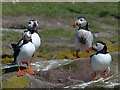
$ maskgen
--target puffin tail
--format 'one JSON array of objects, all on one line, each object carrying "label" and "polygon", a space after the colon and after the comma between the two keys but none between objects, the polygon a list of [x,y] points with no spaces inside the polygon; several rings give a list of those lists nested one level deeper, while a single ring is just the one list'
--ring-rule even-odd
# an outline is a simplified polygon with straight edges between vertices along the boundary
[{"label": "puffin tail", "polygon": [[14,52],[17,46],[17,44],[11,44],[13,50]]}]

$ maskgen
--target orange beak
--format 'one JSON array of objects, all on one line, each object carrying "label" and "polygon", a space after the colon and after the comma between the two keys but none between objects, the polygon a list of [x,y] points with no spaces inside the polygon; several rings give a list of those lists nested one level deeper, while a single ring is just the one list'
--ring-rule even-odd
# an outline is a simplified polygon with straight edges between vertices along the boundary
[{"label": "orange beak", "polygon": [[76,28],[76,21],[74,21],[74,23],[73,27]]}]

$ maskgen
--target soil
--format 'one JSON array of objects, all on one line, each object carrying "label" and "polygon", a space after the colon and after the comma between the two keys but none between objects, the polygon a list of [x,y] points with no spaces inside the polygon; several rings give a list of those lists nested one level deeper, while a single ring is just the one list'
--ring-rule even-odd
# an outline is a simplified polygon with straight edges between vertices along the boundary
[{"label": "soil", "polygon": [[[71,62],[75,64],[71,65],[73,64],[70,64],[59,67],[55,69],[53,69],[46,71],[43,72],[43,71],[36,72],[35,77],[37,79],[41,81],[43,81],[56,84],[61,85],[59,86],[54,86],[58,88],[59,87],[64,87],[69,85],[73,85],[80,84],[91,81],[92,79],[93,72],[90,64],[89,58],[87,58],[81,61],[79,60],[72,61],[74,62]],[[116,73],[115,70],[116,68],[117,70],[117,66],[113,65],[115,66],[111,65],[111,72],[108,74],[111,75],[114,73]]]},{"label": "soil", "polygon": [[[60,28],[58,27],[62,28],[61,27],[65,28],[69,30],[73,30],[72,23],[73,25],[72,21],[73,23],[72,19],[70,20],[65,20],[60,18],[58,19],[60,20],[51,18],[47,18],[40,16],[42,17],[36,16],[28,16],[22,15],[20,16],[15,16],[17,17],[9,16],[3,16],[2,19],[2,27],[5,28],[9,28],[20,29],[24,29],[28,26],[26,26],[29,20],[34,19],[36,19],[38,22],[38,26],[39,24],[38,29],[40,30],[52,28]],[[69,21],[69,26],[68,24]]]}]

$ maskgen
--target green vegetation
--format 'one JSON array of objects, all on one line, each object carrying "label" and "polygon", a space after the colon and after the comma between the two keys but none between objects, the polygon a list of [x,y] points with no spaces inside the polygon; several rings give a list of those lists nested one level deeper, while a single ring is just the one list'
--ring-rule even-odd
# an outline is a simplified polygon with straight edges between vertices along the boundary
[{"label": "green vegetation", "polygon": [[7,42],[16,42],[21,38],[22,34],[21,33],[21,36],[19,32],[15,32],[11,30],[12,31],[2,31],[2,41],[5,41],[2,43]]},{"label": "green vegetation", "polygon": [[74,33],[73,31],[67,30],[62,28],[59,28],[55,29],[51,29],[44,31],[43,31],[39,33],[41,37],[41,38],[46,39],[63,39],[68,38],[69,39],[73,39]]},{"label": "green vegetation", "polygon": [[6,57],[4,58],[2,58],[2,63],[1,61],[2,64],[11,63],[14,61],[14,58],[10,58]]},{"label": "green vegetation", "polygon": [[[22,3],[11,4],[13,3],[3,3],[2,6],[2,10],[3,8],[2,12],[3,16],[19,16],[23,15],[30,16],[39,16],[47,19],[50,18],[54,19],[59,17],[61,18],[70,19],[70,18],[74,20],[76,18],[80,16],[84,16],[84,17],[88,18],[89,21],[97,20],[101,20],[105,22],[106,22],[106,24],[108,23],[112,25],[116,25],[117,23],[118,22],[114,23],[112,21],[114,20],[110,19],[112,14],[113,15],[118,15],[118,3],[109,3],[111,2],[103,3],[74,3],[75,4],[71,3],[57,3],[53,2],[55,3],[42,2],[32,3],[28,2],[30,3],[26,3],[20,2]],[[108,22],[105,21],[110,21]],[[105,18],[107,19],[104,19]]]},{"label": "green vegetation", "polygon": [[[117,14],[118,10],[117,12],[117,5],[119,4],[115,3],[74,3],[76,4],[70,3],[50,3],[46,2],[42,3],[41,2],[39,3],[18,3],[14,4],[10,3],[5,3],[1,4],[3,5],[3,15],[13,15],[18,16],[23,14],[26,15],[30,16],[31,15],[40,15],[42,14],[48,16],[54,16],[67,17],[68,15],[72,17],[73,16],[77,17],[75,15],[77,12],[77,15],[81,13],[84,15],[85,14],[89,16],[91,13],[94,16],[98,15],[98,16],[102,17],[112,14]],[[112,7],[114,8],[111,8]]]},{"label": "green vegetation", "polygon": [[2,85],[3,83],[2,87],[5,88],[27,88],[29,85],[29,80],[24,76],[20,77],[13,77],[8,80],[6,81],[8,82],[3,82]]}]

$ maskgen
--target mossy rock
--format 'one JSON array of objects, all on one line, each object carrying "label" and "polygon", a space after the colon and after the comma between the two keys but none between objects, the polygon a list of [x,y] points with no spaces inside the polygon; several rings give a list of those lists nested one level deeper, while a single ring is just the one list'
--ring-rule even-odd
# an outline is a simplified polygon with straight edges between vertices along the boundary
[{"label": "mossy rock", "polygon": [[47,54],[37,53],[36,52],[34,57],[38,57],[43,58],[47,60],[51,60],[53,58],[49,56],[51,55]]},{"label": "mossy rock", "polygon": [[30,81],[24,76],[20,77],[13,77],[8,80],[6,81],[8,82],[3,82],[3,86],[2,84],[3,88],[27,88],[28,88],[28,87],[30,83]]},{"label": "mossy rock", "polygon": [[[82,58],[90,57],[93,53],[94,55],[94,52],[88,52],[90,53],[84,52],[79,52],[78,55]],[[74,55],[75,57],[76,53],[75,51],[73,55]]]},{"label": "mossy rock", "polygon": [[61,52],[57,54],[56,59],[74,59],[75,57],[72,53],[68,52]]},{"label": "mossy rock", "polygon": [[108,51],[111,52],[118,52],[120,43],[116,43],[114,44],[108,45]]}]

